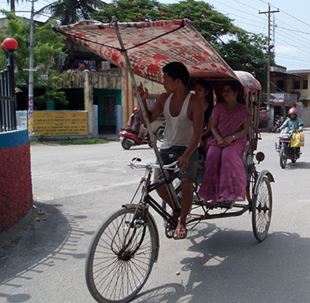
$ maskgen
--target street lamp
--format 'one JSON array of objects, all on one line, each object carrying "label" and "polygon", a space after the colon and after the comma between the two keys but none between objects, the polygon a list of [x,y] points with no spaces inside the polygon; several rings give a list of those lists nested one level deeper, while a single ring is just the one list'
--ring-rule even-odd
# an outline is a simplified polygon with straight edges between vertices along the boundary
[{"label": "street lamp", "polygon": [[11,51],[15,51],[19,46],[17,41],[13,38],[6,38],[6,40],[5,38],[1,44],[1,47],[6,53]]}]

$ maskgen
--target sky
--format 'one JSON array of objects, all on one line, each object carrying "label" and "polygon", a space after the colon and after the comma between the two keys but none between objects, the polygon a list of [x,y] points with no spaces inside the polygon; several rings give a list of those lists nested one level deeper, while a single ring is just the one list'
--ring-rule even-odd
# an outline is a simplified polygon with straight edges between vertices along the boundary
[{"label": "sky", "polygon": [[[310,5],[310,0],[270,0],[271,9],[275,10],[279,9],[280,12],[273,14],[275,26],[271,33],[274,38],[273,44],[275,44],[276,64],[286,67],[288,70],[303,69],[310,69],[310,21],[309,17]],[[210,4],[217,10],[228,17],[234,20],[234,24],[250,32],[261,33],[267,35],[268,21],[266,14],[259,14],[259,11],[263,12],[268,10],[268,1],[262,0],[209,0],[205,2]],[[16,10],[30,10],[30,2],[19,0]],[[35,9],[38,9],[54,1],[51,0],[39,0],[35,2]],[[7,5],[7,0],[0,0],[0,9],[10,9]],[[174,0],[161,0],[162,3],[175,3],[180,1]],[[18,14],[30,17],[29,14],[23,13]],[[107,3],[112,1],[105,0]]]}]

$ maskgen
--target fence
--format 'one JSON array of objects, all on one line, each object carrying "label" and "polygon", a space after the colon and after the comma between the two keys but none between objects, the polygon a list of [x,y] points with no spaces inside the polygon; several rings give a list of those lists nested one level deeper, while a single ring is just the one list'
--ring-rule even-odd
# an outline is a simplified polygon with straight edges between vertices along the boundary
[{"label": "fence", "polygon": [[0,132],[10,131],[16,129],[16,103],[15,92],[14,77],[13,64],[9,62],[6,69],[0,72]]}]

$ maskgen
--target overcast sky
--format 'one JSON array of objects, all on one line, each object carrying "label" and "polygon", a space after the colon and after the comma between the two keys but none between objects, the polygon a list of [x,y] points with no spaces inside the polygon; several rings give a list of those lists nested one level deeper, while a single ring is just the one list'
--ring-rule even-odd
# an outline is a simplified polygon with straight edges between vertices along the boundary
[{"label": "overcast sky", "polygon": [[[285,66],[289,69],[310,69],[310,22],[309,18],[310,4],[310,0],[270,0],[271,8],[275,11],[278,7],[280,12],[275,14],[275,41],[276,63]],[[260,11],[266,11],[268,8],[268,2],[263,0],[208,0],[207,2],[220,12],[233,19],[235,24],[250,32],[267,34],[267,16],[257,13]],[[17,10],[29,10],[30,6],[29,2],[19,0],[20,4],[17,6]],[[35,9],[38,9],[52,2],[51,0],[38,0],[35,4]],[[0,5],[1,9],[8,9],[7,0],[0,0]],[[175,3],[180,1],[170,0],[162,0],[163,3]],[[107,3],[112,1],[106,0]]]}]

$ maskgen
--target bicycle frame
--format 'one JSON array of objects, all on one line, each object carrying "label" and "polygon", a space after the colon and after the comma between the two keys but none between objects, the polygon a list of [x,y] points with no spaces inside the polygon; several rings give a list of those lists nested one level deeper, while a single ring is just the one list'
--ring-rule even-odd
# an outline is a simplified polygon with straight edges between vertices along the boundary
[{"label": "bicycle frame", "polygon": [[[147,174],[142,178],[138,187],[131,202],[131,204],[142,185],[142,194],[137,208],[139,209],[148,210],[149,206],[165,220],[173,228],[175,228],[177,224],[177,220],[164,209],[150,194],[152,192],[162,186],[173,182],[178,176],[178,171],[171,173],[167,179],[163,178],[159,180],[152,183],[151,180],[153,169],[151,165],[146,167]],[[194,188],[194,193],[198,198],[198,203],[196,208],[192,208],[192,211],[200,206],[203,211],[203,214],[195,214],[192,212],[190,214],[191,218],[186,223],[191,223],[207,219],[214,219],[239,216],[243,214],[247,211],[251,211],[251,202],[245,204],[239,203],[235,203],[234,206],[235,208],[239,208],[239,210],[231,210],[226,207],[226,208],[219,203],[215,206],[209,204],[205,204],[200,198],[198,192],[198,187],[196,182]],[[257,174],[253,161],[248,168],[249,179],[256,178]],[[224,211],[217,213],[208,213],[217,208],[222,208],[220,207],[224,208]],[[253,194],[255,194],[254,189],[251,189]],[[254,181],[251,183],[256,183]],[[250,180],[247,182],[250,183]]]}]

